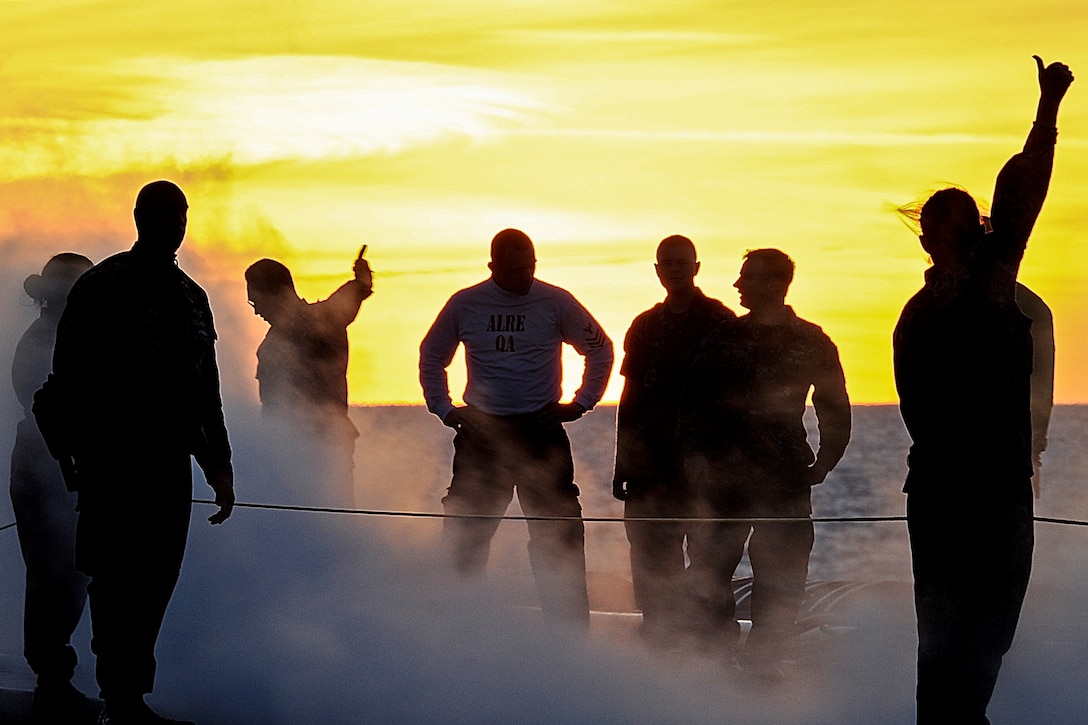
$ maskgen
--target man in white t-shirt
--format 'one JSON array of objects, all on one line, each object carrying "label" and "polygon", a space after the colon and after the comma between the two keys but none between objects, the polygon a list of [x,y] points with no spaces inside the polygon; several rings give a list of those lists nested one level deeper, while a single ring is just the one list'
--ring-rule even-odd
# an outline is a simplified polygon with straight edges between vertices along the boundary
[{"label": "man in white t-shirt", "polygon": [[[529,237],[519,230],[508,229],[498,233],[491,242],[491,278],[454,294],[439,314],[420,346],[420,379],[428,409],[456,431],[452,481],[443,503],[447,513],[502,516],[517,489],[522,510],[529,516],[560,516],[565,520],[529,521],[529,554],[545,620],[585,628],[588,624],[588,602],[585,579],[584,531],[569,441],[561,424],[576,420],[599,401],[606,387],[613,362],[612,343],[592,316],[569,292],[535,279],[535,250]],[[482,575],[499,518],[448,518],[443,531],[457,572],[465,576]],[[585,359],[583,381],[572,403],[561,404],[562,343],[571,344]],[[451,402],[446,371],[459,344],[465,345],[467,374],[464,407]]]}]

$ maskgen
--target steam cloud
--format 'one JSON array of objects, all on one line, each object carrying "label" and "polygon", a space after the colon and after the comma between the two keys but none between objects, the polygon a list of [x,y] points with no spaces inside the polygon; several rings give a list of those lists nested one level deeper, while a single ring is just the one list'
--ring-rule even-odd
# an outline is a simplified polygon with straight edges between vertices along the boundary
[{"label": "steam cloud", "polygon": [[[496,538],[488,584],[468,589],[450,581],[440,560],[439,522],[239,509],[221,528],[206,525],[210,507],[196,506],[185,566],[159,644],[159,675],[152,705],[168,714],[193,718],[202,723],[557,723],[912,723],[915,640],[910,600],[874,601],[850,613],[843,626],[816,633],[816,659],[795,669],[781,686],[756,682],[717,663],[684,656],[653,656],[642,649],[628,620],[595,618],[590,638],[583,642],[544,630],[538,620],[521,522],[505,522]],[[1082,613],[1088,590],[1085,530],[1039,524],[1034,576],[1016,643],[1005,664],[990,713],[995,722],[1073,722],[1088,709],[1088,633]],[[450,434],[418,407],[353,410],[362,434],[356,454],[357,495],[369,508],[435,511],[449,474]],[[842,465],[815,496],[816,514],[843,500],[870,513],[901,513],[900,476],[906,440],[887,409],[858,409],[857,435]],[[909,579],[909,555],[902,532],[879,529],[853,536],[831,526],[816,529],[823,577]],[[1086,518],[1088,511],[1080,480],[1088,413],[1082,407],[1057,409],[1039,514]],[[5,261],[0,277],[0,368],[8,370],[15,342],[36,313],[22,295],[21,282],[53,253],[74,246],[59,238],[9,239],[0,243]],[[617,515],[621,508],[609,498],[612,413],[605,407],[570,427],[586,514]],[[257,414],[237,375],[225,375],[228,423],[235,449],[240,500],[262,501],[267,457]],[[7,677],[32,685],[19,671],[23,569],[14,530],[0,532],[0,660]],[[589,568],[606,581],[626,577],[626,546],[617,524],[587,525]],[[0,466],[6,468],[19,410],[7,385],[0,388]],[[81,661],[75,684],[95,693],[86,620],[75,635]],[[220,347],[222,368],[252,371],[254,342]],[[236,294],[225,280],[209,289],[214,303]],[[7,497],[0,498],[0,525],[12,520]],[[236,320],[216,306],[220,328]],[[198,473],[196,496],[211,497]]]}]

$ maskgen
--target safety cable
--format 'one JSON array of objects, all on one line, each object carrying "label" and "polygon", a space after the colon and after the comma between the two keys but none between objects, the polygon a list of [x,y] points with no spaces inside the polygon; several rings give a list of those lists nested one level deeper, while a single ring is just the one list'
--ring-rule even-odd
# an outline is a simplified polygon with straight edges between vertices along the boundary
[{"label": "safety cable", "polygon": [[[561,516],[489,514],[470,514],[356,509],[278,504],[235,502],[235,508],[244,508],[388,517],[452,519],[479,519],[525,521],[581,521],[589,523],[621,523],[627,521],[641,521],[665,523],[674,522],[762,522],[810,520],[821,523],[836,522],[864,522],[905,521],[905,517],[898,516],[846,517],[813,518],[807,517],[632,517],[580,516]],[[194,499],[192,503],[216,505],[213,500]]]},{"label": "safety cable", "polygon": [[[574,516],[538,516],[495,514],[458,514],[431,512],[377,510],[262,503],[236,502],[234,507],[242,508],[387,517],[453,519],[481,519],[523,521],[581,521],[590,523],[656,522],[660,523],[679,522],[782,522],[810,520],[814,523],[853,523],[906,522],[906,515],[887,516],[796,517],[640,517]],[[1088,527],[1088,521],[1035,516],[1035,522]],[[192,503],[214,505],[214,500],[194,499]]]},{"label": "safety cable", "polygon": [[1088,522],[1081,520],[1034,516],[1033,520],[1037,522],[1076,526],[1088,526]]},{"label": "safety cable", "polygon": [[[586,523],[652,522],[663,523],[689,522],[704,523],[784,522],[810,520],[814,523],[859,523],[904,522],[907,518],[901,515],[891,516],[796,517],[659,517],[547,516],[468,514],[357,509],[295,505],[236,502],[234,508],[245,508],[313,513],[323,513],[401,518],[470,519],[492,519],[516,521],[582,521]],[[1088,527],[1088,521],[1040,516],[1034,516],[1035,522],[1071,526]],[[216,505],[213,500],[193,499],[194,504]],[[0,532],[15,527],[16,523],[12,522],[0,527]]]}]

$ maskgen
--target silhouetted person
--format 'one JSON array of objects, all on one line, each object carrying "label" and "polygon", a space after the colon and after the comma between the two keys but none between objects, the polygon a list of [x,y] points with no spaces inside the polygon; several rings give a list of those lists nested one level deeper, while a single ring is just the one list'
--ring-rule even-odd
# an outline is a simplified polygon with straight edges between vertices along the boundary
[{"label": "silhouetted person", "polygon": [[[677,428],[682,393],[688,383],[695,357],[703,338],[722,320],[736,316],[718,300],[706,296],[694,283],[700,266],[692,240],[682,236],[669,236],[657,247],[655,272],[667,295],[664,301],[636,317],[626,335],[621,372],[626,379],[617,414],[617,443],[613,489],[614,498],[625,501],[625,518],[661,517],[676,518],[692,515],[693,494],[684,474],[683,446]],[[683,588],[685,568],[684,540],[690,526],[682,521],[654,522],[627,520],[625,525],[630,551],[635,600],[643,614],[642,634],[649,642],[666,647],[677,643],[677,636],[686,630],[689,613]]]},{"label": "silhouetted person", "polygon": [[87,578],[75,567],[76,494],[67,490],[59,466],[50,455],[32,414],[33,396],[50,372],[57,327],[70,287],[93,263],[83,255],[64,253],[51,257],[40,275],[32,274],[24,282],[24,290],[40,307],[40,314],[19,340],[12,363],[12,383],[25,417],[19,422],[11,461],[11,496],[26,573],[25,606],[23,616],[25,658],[37,677],[32,706],[33,717],[40,722],[92,722],[100,708],[70,684],[78,658],[70,642],[86,603]]},{"label": "silhouetted person", "polygon": [[1021,283],[1017,281],[1015,297],[1018,306],[1031,322],[1031,332],[1033,344],[1033,364],[1031,378],[1031,411],[1032,433],[1031,448],[1033,468],[1032,485],[1035,498],[1040,498],[1042,485],[1042,453],[1047,449],[1049,425],[1054,403],[1055,345],[1053,316],[1049,307],[1041,297]]},{"label": "silhouetted person", "polygon": [[912,439],[905,487],[919,637],[917,701],[919,723],[987,723],[986,712],[1004,653],[1010,648],[1030,573],[1033,544],[1031,382],[1033,351],[1031,324],[1015,302],[1016,277],[1029,235],[1045,199],[1052,170],[1058,106],[1073,77],[1066,66],[1057,62],[1047,67],[1037,58],[1041,91],[1036,118],[1022,152],[1012,157],[998,175],[990,222],[993,230],[987,235],[975,201],[962,189],[944,189],[933,194],[921,209],[921,245],[933,260],[922,289],[905,305],[894,334],[895,373],[902,416]]},{"label": "silhouetted person", "polygon": [[[612,343],[594,319],[568,291],[535,279],[535,249],[527,234],[509,228],[498,233],[491,242],[490,279],[455,293],[439,314],[420,346],[420,379],[428,409],[456,431],[452,481],[443,503],[447,514],[503,515],[516,489],[525,515],[571,517],[564,521],[529,521],[529,555],[545,620],[582,629],[588,626],[588,600],[585,577],[584,533],[569,441],[561,423],[577,420],[598,402],[606,387],[613,360]],[[483,575],[499,519],[445,519],[444,532],[456,571],[465,576]],[[584,376],[572,403],[561,404],[561,348],[567,342],[585,357]],[[451,403],[446,371],[460,343],[465,347],[467,382],[463,408]]]},{"label": "silhouetted person", "polygon": [[221,508],[208,520],[217,525],[230,515],[234,501],[230,451],[222,411],[214,346],[216,335],[205,291],[179,269],[174,257],[185,236],[188,202],[174,183],[159,181],[146,185],[137,196],[134,212],[138,238],[131,250],[110,257],[84,274],[72,289],[57,331],[52,373],[35,397],[34,412],[51,454],[59,461],[70,488],[77,490],[79,511],[76,538],[76,565],[87,574],[97,679],[105,706],[101,722],[112,724],[170,722],[153,713],[142,698],[154,688],[156,639],[182,564],[191,510],[192,488],[191,456],[195,456]]},{"label": "silhouetted person", "polygon": [[[749,652],[773,660],[777,644],[793,633],[797,611],[802,603],[814,533],[811,517],[811,487],[821,483],[842,457],[850,438],[851,410],[837,349],[820,327],[799,318],[785,300],[794,272],[794,262],[776,248],[748,251],[735,286],[740,294],[740,304],[750,312],[733,321],[722,321],[705,341],[696,364],[693,390],[698,425],[689,443],[693,454],[688,465],[708,517],[789,517],[797,520],[714,523],[695,525],[688,537],[692,581],[701,609],[695,621],[708,637],[732,642],[738,635],[732,577],[743,555],[746,541],[753,574]],[[803,419],[810,390],[819,426],[819,447],[815,455],[809,445]]]},{"label": "silhouetted person", "polygon": [[[354,263],[354,278],[341,286],[326,300],[310,304],[298,296],[290,271],[280,262],[264,258],[246,269],[247,294],[255,313],[271,325],[257,352],[257,376],[262,409],[266,416],[287,424],[288,428],[285,444],[293,448],[288,458],[305,462],[307,470],[299,471],[298,478],[326,477],[332,492],[330,503],[341,506],[354,506],[353,453],[358,432],[348,417],[348,388],[346,378],[349,352],[347,328],[358,314],[361,303],[372,294],[372,271],[363,256],[365,246]],[[290,459],[283,464],[293,469]]]}]

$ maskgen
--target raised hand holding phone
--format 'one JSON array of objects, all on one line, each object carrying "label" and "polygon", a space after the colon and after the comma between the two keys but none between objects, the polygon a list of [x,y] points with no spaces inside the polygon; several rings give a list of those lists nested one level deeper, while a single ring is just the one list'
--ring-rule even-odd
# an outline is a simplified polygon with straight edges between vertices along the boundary
[{"label": "raised hand holding phone", "polygon": [[368,290],[373,288],[373,276],[372,271],[367,261],[364,257],[369,245],[364,244],[361,249],[354,263],[353,268],[355,280],[363,284]]}]

